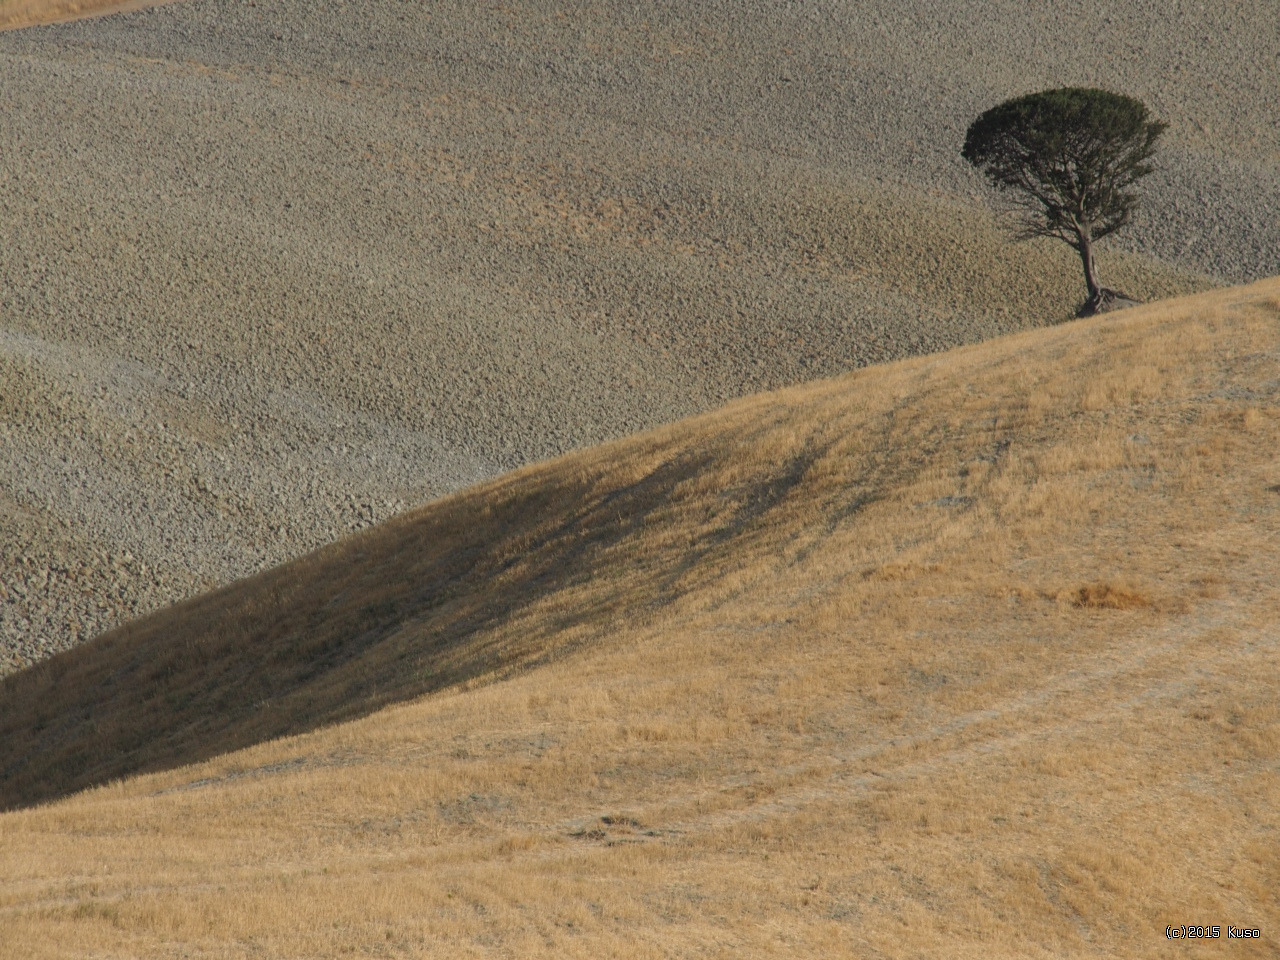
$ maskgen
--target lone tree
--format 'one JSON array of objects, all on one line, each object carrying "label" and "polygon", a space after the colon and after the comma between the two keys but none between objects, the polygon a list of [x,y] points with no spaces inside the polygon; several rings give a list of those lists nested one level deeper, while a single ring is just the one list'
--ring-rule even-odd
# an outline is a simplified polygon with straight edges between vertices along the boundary
[{"label": "lone tree", "polygon": [[1139,199],[1130,188],[1154,169],[1149,162],[1166,125],[1149,119],[1147,108],[1136,99],[1094,88],[1062,88],[1011,99],[983,113],[968,128],[962,156],[1007,194],[1023,214],[1019,239],[1044,236],[1060,239],[1075,249],[1081,257],[1089,297],[1080,315],[1096,313],[1129,298],[1099,285],[1094,258],[1094,243],[1129,223]]}]

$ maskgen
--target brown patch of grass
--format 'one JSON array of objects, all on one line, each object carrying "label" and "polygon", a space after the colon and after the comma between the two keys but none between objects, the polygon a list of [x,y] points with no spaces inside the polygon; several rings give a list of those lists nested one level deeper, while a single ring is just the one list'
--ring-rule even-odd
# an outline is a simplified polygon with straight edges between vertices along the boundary
[{"label": "brown patch of grass", "polygon": [[1150,607],[1153,603],[1142,591],[1130,584],[1106,582],[1096,582],[1079,587],[1068,595],[1069,600],[1074,606],[1093,609],[1128,610]]}]

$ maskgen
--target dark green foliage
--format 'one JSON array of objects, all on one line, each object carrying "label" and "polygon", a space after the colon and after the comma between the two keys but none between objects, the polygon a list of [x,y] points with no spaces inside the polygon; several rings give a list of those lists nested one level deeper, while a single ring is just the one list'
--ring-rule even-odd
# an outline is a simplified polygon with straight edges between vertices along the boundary
[{"label": "dark green foliage", "polygon": [[1082,254],[1091,300],[1100,293],[1092,273],[1091,243],[1110,234],[1129,222],[1139,200],[1131,188],[1153,169],[1149,161],[1166,125],[1150,119],[1146,107],[1136,99],[1093,88],[1065,88],[1032,94],[1004,102],[982,114],[968,129],[962,155],[1024,210],[1022,237],[1047,236],[1063,240]]}]

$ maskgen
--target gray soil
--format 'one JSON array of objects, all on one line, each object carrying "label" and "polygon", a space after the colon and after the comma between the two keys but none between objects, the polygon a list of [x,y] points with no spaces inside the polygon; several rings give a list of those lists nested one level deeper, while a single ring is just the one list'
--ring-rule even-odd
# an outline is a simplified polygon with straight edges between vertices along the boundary
[{"label": "gray soil", "polygon": [[0,34],[0,669],[3,674],[142,613],[297,555],[416,503],[513,467],[709,408],[737,395],[1070,317],[1084,298],[1078,266],[1062,245],[1009,243],[988,192],[958,156],[967,122],[1000,99],[1053,85],[1098,85],[1142,98],[1171,127],[1139,220],[1099,254],[1103,282],[1143,300],[1280,273],[1280,131],[1275,111],[1280,19],[1276,4],[1089,0],[1034,14],[1013,0],[867,0],[863,2],[400,3],[320,4],[289,0],[188,0],[140,12]]}]

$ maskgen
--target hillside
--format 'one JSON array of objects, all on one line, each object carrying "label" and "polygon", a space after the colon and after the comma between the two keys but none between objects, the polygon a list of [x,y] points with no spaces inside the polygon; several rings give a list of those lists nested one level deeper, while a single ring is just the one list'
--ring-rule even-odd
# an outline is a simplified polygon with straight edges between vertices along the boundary
[{"label": "hillside", "polygon": [[[1009,243],[979,179],[958,156],[967,122],[1000,99],[1047,85],[1100,84],[1141,98],[1171,126],[1139,220],[1099,254],[1103,280],[1147,300],[1280,274],[1280,134],[1274,120],[1275,3],[1154,5],[1147,0],[1088,0],[1028,13],[1026,4],[980,0],[765,3],[604,2],[594,4],[264,0],[184,0],[130,13],[0,34],[0,396],[0,672],[18,668],[139,615],[277,564],[427,500],[530,463],[718,407],[732,398],[1066,318],[1084,296],[1078,266],[1064,246]],[[36,0],[6,0],[0,10],[34,9]]]},{"label": "hillside", "polygon": [[1192,922],[1260,928],[1263,939],[1210,943],[1204,955],[1269,958],[1277,953],[1280,584],[1280,279],[889,364],[741,401],[691,420],[524,469],[422,507],[307,557],[152,616],[0,681],[0,803],[24,805],[96,783],[98,789],[0,816],[0,908],[7,944],[25,956],[188,956],[965,957],[1169,956],[1165,925]]}]

